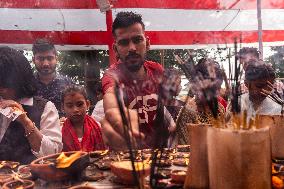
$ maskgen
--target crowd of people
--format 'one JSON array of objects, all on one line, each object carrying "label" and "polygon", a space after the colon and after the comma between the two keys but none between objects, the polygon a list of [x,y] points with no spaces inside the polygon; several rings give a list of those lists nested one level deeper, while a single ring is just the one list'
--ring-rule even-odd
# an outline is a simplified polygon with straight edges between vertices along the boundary
[{"label": "crowd of people", "polygon": [[[189,79],[192,84],[191,92],[186,101],[177,100],[176,97],[180,91],[181,73],[174,69],[166,70],[159,63],[150,61],[146,59],[147,52],[150,48],[150,40],[145,34],[145,26],[140,15],[132,12],[119,12],[112,25],[112,32],[114,40],[113,48],[118,62],[111,65],[102,78],[102,87],[103,99],[99,101],[91,115],[87,113],[90,106],[90,102],[83,86],[76,85],[68,78],[57,73],[56,69],[58,56],[54,45],[46,39],[38,39],[33,46],[33,61],[36,70],[33,74],[32,66],[21,52],[8,47],[0,47],[0,108],[4,109],[8,107],[22,111],[14,122],[0,113],[0,160],[11,160],[26,164],[39,157],[64,151],[74,151],[78,150],[89,151],[109,149],[116,150],[126,149],[130,141],[135,148],[151,148],[156,146],[158,137],[169,139],[162,145],[189,144],[190,140],[187,127],[188,123],[211,123],[217,116],[224,117],[229,114],[231,105],[229,99],[230,89],[227,85],[226,95],[222,95],[221,87],[224,80],[224,72],[216,61],[208,58],[202,58],[194,66],[194,75]],[[257,114],[274,115],[283,115],[283,104],[269,98],[267,94],[274,94],[283,99],[283,91],[274,88],[275,80],[275,74],[271,65],[260,60],[257,48],[243,48],[238,55],[243,68],[241,72],[242,82],[240,86],[241,96],[241,108],[247,111],[248,117],[252,117]]]}]

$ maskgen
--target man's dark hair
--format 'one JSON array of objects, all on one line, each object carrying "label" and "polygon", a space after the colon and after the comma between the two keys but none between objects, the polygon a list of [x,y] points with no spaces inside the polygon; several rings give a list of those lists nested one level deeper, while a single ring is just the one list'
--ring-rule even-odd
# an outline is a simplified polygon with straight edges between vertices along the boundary
[{"label": "man's dark hair", "polygon": [[114,37],[115,35],[115,30],[119,28],[126,28],[134,24],[139,23],[142,25],[144,31],[145,27],[145,26],[142,20],[142,16],[139,14],[138,14],[131,12],[120,12],[117,14],[112,26],[112,33]]},{"label": "man's dark hair", "polygon": [[35,80],[32,69],[30,64],[24,55],[20,52],[14,49],[7,47],[0,47],[0,86],[6,88],[12,89],[16,91],[16,98],[20,99],[18,98],[30,97],[34,96],[37,91],[36,87]]},{"label": "man's dark hair", "polygon": [[68,86],[63,90],[61,98],[61,102],[64,103],[64,99],[67,95],[75,93],[78,93],[82,95],[85,99],[86,100],[88,99],[87,94],[87,93],[84,87],[83,87],[79,85],[73,84]]},{"label": "man's dark hair", "polygon": [[274,70],[270,64],[264,63],[264,62],[260,60],[256,61],[257,60],[253,60],[249,61],[245,74],[245,80],[247,81],[264,80],[270,80],[274,81],[276,76]]},{"label": "man's dark hair", "polygon": [[34,56],[36,53],[40,53],[49,51],[53,51],[56,56],[57,54],[57,52],[53,43],[52,43],[46,39],[42,38],[43,39],[37,39],[33,45],[32,49],[33,53]]},{"label": "man's dark hair", "polygon": [[242,47],[244,48],[240,49],[239,53],[237,55],[238,58],[242,58],[244,56],[248,54],[253,54],[258,60],[260,56],[259,54],[259,50],[258,52],[257,48],[249,47]]}]

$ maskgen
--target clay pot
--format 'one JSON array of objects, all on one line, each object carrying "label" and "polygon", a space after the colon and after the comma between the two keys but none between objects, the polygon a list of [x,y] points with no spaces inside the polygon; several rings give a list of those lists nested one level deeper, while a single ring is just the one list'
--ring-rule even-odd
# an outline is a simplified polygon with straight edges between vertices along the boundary
[{"label": "clay pot", "polygon": [[0,185],[2,185],[7,182],[9,182],[13,180],[13,178],[12,174],[0,174]]},{"label": "clay pot", "polygon": [[19,181],[15,180],[16,181],[11,181],[4,184],[2,188],[3,189],[14,189],[18,188],[22,186],[25,189],[33,189],[34,187],[34,182],[29,180],[24,180],[24,183],[23,183]]},{"label": "clay pot", "polygon": [[190,152],[190,145],[177,145],[177,147],[176,147],[178,152]]},{"label": "clay pot", "polygon": [[97,189],[95,187],[82,185],[77,185],[79,186],[74,186],[68,189]]},{"label": "clay pot", "polygon": [[[116,162],[112,162],[111,165],[111,172],[120,179],[121,179],[122,182],[126,184],[133,184],[134,180],[132,168],[131,161],[120,161]],[[143,167],[136,169],[137,175],[139,175],[141,179],[149,175],[150,173],[150,165],[148,164],[144,164],[144,167]],[[142,162],[134,162],[137,163],[141,163],[142,165]]]},{"label": "clay pot", "polygon": [[18,172],[16,173],[18,173],[20,178],[23,179],[32,179],[31,169],[30,169],[29,165],[20,165],[18,168]]},{"label": "clay pot", "polygon": [[173,182],[180,183],[184,183],[187,175],[186,171],[182,170],[173,170],[171,173],[171,178]]},{"label": "clay pot", "polygon": [[0,161],[1,169],[6,168],[13,169],[17,168],[17,167],[20,163],[19,162],[9,161]]},{"label": "clay pot", "polygon": [[[70,179],[78,177],[82,172],[89,164],[90,161],[89,156],[87,152],[81,152],[81,156],[68,167],[66,168],[56,168],[55,164],[49,163],[46,161],[51,160],[55,161],[55,160],[61,153],[50,155],[40,158],[37,159],[32,162],[31,162],[30,166],[33,176],[40,178],[47,181],[61,181]],[[65,156],[69,156],[77,152],[65,152]]]}]

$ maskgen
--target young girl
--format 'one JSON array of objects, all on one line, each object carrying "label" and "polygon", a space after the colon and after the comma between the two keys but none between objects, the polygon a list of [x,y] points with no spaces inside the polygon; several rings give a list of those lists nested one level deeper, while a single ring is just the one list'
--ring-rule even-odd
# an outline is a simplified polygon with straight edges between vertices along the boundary
[{"label": "young girl", "polygon": [[75,85],[71,85],[64,90],[62,94],[62,108],[65,113],[67,118],[63,125],[62,132],[63,151],[79,151],[77,150],[86,151],[102,150],[106,148],[105,147],[102,136],[101,129],[97,122],[91,117],[86,114],[90,104],[89,100],[87,100],[87,95],[85,90],[83,87]]}]

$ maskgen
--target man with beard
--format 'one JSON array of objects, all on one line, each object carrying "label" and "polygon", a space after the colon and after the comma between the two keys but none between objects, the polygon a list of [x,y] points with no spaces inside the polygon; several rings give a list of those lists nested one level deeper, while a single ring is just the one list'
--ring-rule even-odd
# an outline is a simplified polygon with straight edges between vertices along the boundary
[{"label": "man with beard", "polygon": [[53,44],[45,39],[38,39],[33,45],[32,49],[33,53],[33,60],[35,67],[37,71],[35,75],[37,88],[38,88],[37,95],[49,100],[54,103],[59,113],[60,117],[64,116],[61,110],[61,93],[66,87],[72,83],[70,79],[66,77],[60,75],[56,73],[57,57],[57,52]]},{"label": "man with beard", "polygon": [[254,61],[250,61],[246,68],[245,77],[245,84],[249,92],[242,95],[241,98],[241,111],[247,111],[248,119],[252,118],[256,116],[256,114],[263,115],[281,115],[282,106],[271,99],[265,93],[273,91],[273,84],[275,80],[275,74],[273,69],[270,64],[266,64],[258,59]]},{"label": "man with beard", "polygon": [[[252,60],[259,60],[259,53],[257,49],[258,48],[248,47],[243,47],[239,52],[237,55],[240,61],[241,66],[242,64],[242,69],[240,75],[241,73],[241,79],[244,80],[245,74],[246,68],[247,70],[248,63]],[[249,92],[244,82],[242,81],[241,80],[240,89],[242,94]]]},{"label": "man with beard", "polygon": [[158,85],[163,75],[163,69],[161,65],[157,63],[145,60],[146,54],[150,47],[150,41],[145,35],[145,27],[143,22],[141,16],[132,12],[121,12],[117,14],[112,26],[112,31],[115,41],[113,46],[118,62],[112,65],[104,75],[102,79],[102,84],[104,96],[103,100],[104,102],[105,118],[102,122],[102,128],[105,139],[111,148],[116,149],[121,149],[125,147],[124,133],[123,126],[116,98],[115,93],[115,82],[117,82],[119,87],[122,91],[124,108],[126,113],[130,118],[129,119],[132,126],[131,136],[135,139],[139,139],[143,138],[142,142],[143,144],[138,147],[151,147],[153,143],[153,127],[157,111]]}]

